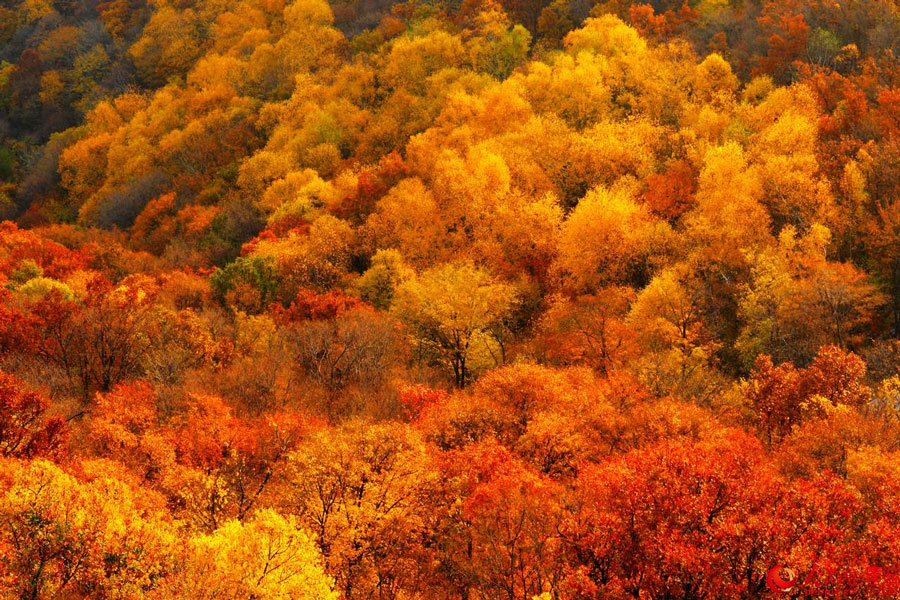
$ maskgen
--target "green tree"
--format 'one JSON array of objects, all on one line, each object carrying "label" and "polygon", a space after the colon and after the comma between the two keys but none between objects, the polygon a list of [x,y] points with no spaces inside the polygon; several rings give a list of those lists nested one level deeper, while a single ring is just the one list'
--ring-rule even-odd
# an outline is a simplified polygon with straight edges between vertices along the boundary
[{"label": "green tree", "polygon": [[217,268],[210,277],[210,284],[215,298],[221,302],[233,305],[252,312],[257,312],[265,308],[274,298],[279,288],[279,284],[277,270],[270,259],[260,257],[240,257],[222,269]]}]

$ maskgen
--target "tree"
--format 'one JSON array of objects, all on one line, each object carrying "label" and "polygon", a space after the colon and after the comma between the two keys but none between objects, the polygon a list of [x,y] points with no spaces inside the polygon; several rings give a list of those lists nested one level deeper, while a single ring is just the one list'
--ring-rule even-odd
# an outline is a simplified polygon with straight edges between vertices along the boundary
[{"label": "tree", "polygon": [[[253,418],[239,419],[221,399],[210,396],[196,396],[191,399],[190,408],[168,432],[167,438],[175,450],[176,464],[162,478],[161,485],[182,516],[207,531],[213,531],[230,519],[245,520],[256,510],[266,504],[271,485],[285,467],[289,453],[297,447],[309,427],[309,421],[303,415],[288,411],[274,412]],[[150,431],[144,439],[151,440],[155,433]]]},{"label": "tree", "polygon": [[798,240],[794,229],[789,226],[782,230],[777,247],[759,252],[755,258],[750,281],[740,299],[739,313],[745,323],[736,346],[749,358],[761,352],[771,353],[778,359],[804,363],[810,360],[819,347],[828,343],[850,348],[861,343],[874,312],[883,302],[883,297],[867,280],[867,276],[851,264],[828,261],[825,252],[831,233],[823,227],[813,227],[807,235]]},{"label": "tree", "polygon": [[40,358],[63,370],[70,384],[81,393],[82,398],[86,403],[93,391],[109,391],[117,383],[141,372],[143,359],[151,348],[150,332],[155,320],[152,289],[143,289],[139,281],[125,282],[117,288],[100,278],[90,281],[88,294],[82,305],[66,300],[57,292],[50,293],[30,307],[36,323],[37,335],[34,352]]},{"label": "tree", "polygon": [[689,278],[681,267],[677,266],[661,272],[642,290],[630,308],[626,322],[634,331],[643,354],[632,363],[631,368],[638,373],[641,380],[658,394],[672,393],[678,396],[708,400],[721,384],[721,379],[716,370],[716,352],[720,343],[707,331],[699,302],[689,285]]},{"label": "tree", "polygon": [[561,516],[558,504],[560,493],[554,482],[530,469],[501,446],[486,441],[452,453],[443,460],[444,501],[449,505],[441,507],[442,519],[439,543],[445,548],[446,566],[461,596],[476,594],[485,597],[513,600],[525,597],[534,597],[558,588],[563,572],[562,554],[557,530]]},{"label": "tree", "polygon": [[359,291],[362,298],[372,304],[376,309],[385,310],[390,308],[396,288],[405,281],[414,276],[414,272],[405,262],[401,254],[396,250],[378,250],[372,258],[371,265],[356,282],[356,287]]},{"label": "tree", "polygon": [[699,178],[695,205],[683,218],[692,253],[704,264],[718,265],[727,272],[746,267],[745,251],[765,244],[769,239],[769,229],[770,217],[761,203],[763,190],[758,174],[749,164],[745,153],[741,147],[732,141],[707,152]]},{"label": "tree", "polygon": [[399,423],[370,424],[360,421],[352,421],[341,426],[319,432],[304,441],[290,457],[290,470],[282,480],[281,507],[297,515],[306,528],[314,532],[329,571],[336,578],[336,588],[343,598],[397,597],[407,590],[414,593],[421,588],[432,564],[430,550],[428,500],[432,495],[436,475],[423,442],[416,432],[407,426]]},{"label": "tree", "polygon": [[191,547],[184,568],[166,590],[169,594],[209,600],[243,597],[265,600],[278,600],[290,598],[316,600],[335,600],[340,596],[333,589],[333,580],[324,572],[321,555],[310,534],[299,526],[294,516],[284,517],[271,510],[260,510],[245,522],[233,520],[227,522],[210,534],[195,537],[190,542]]},{"label": "tree", "polygon": [[664,218],[671,220],[679,217],[694,203],[695,175],[690,164],[685,161],[679,160],[668,166],[665,172],[653,175],[647,178],[647,184],[648,188],[643,197],[646,204],[650,210]]},{"label": "tree", "polygon": [[117,460],[132,471],[142,482],[155,483],[165,477],[175,458],[174,445],[161,428],[162,419],[157,408],[157,397],[153,388],[145,383],[119,384],[109,393],[96,395],[96,404],[89,423],[89,443],[94,454],[112,460]]},{"label": "tree", "polygon": [[23,458],[52,455],[60,451],[68,433],[68,427],[62,417],[47,415],[49,403],[47,398],[35,391],[29,390],[20,379],[0,371],[0,456]]},{"label": "tree", "polygon": [[[281,292],[289,298],[302,288],[310,288],[325,291],[339,284],[349,270],[353,240],[353,231],[350,224],[327,214],[313,221],[306,235],[301,229],[293,229],[282,237],[267,235],[245,250],[248,254],[241,259],[260,266],[254,267],[261,275],[260,282],[266,281],[272,276],[276,277]],[[265,297],[271,301],[271,293],[267,293]]]},{"label": "tree", "polygon": [[628,428],[628,419],[616,409],[616,396],[624,394],[631,402],[646,395],[637,385],[623,384],[614,392],[586,368],[555,369],[530,363],[519,363],[492,370],[467,390],[428,403],[419,415],[418,427],[430,442],[447,451],[463,451],[468,445],[498,442],[513,452],[532,469],[556,480],[565,480],[577,471],[581,463],[601,459],[622,443],[623,434]]},{"label": "tree", "polygon": [[210,277],[210,284],[215,298],[222,302],[232,304],[242,309],[254,312],[260,312],[272,301],[279,288],[279,278],[271,260],[263,257],[238,257],[234,262],[230,263],[223,269],[217,269]]},{"label": "tree", "polygon": [[330,320],[320,320],[298,324],[285,334],[288,348],[301,372],[325,390],[327,398],[326,410],[330,418],[337,416],[335,402],[340,393],[350,386],[364,386],[369,389],[382,385],[395,357],[399,341],[394,323],[365,308],[359,308]]},{"label": "tree", "polygon": [[115,464],[102,461],[81,463],[80,469],[87,475],[84,481],[42,458],[29,463],[4,463],[3,468],[8,480],[3,483],[1,504],[0,551],[4,566],[0,589],[5,596],[33,599],[71,595],[84,598],[104,598],[112,596],[141,597],[152,590],[172,571],[175,546],[175,529],[158,496],[131,484]]},{"label": "tree", "polygon": [[500,364],[503,359],[496,340],[491,340],[491,329],[503,327],[503,319],[508,317],[516,302],[516,293],[512,286],[495,280],[489,274],[470,263],[440,265],[401,285],[397,291],[393,307],[394,314],[411,328],[422,350],[435,356],[438,361],[451,367],[457,387],[466,387],[471,377],[473,358],[484,360],[484,354],[491,354],[495,363]]},{"label": "tree", "polygon": [[603,372],[611,372],[621,368],[636,351],[634,332],[625,321],[628,305],[636,297],[633,289],[625,287],[609,287],[593,295],[585,295],[570,299],[560,295],[551,298],[548,309],[541,318],[540,329],[542,334],[538,339],[542,353],[548,360],[565,364],[584,364]]},{"label": "tree", "polygon": [[201,56],[204,49],[202,44],[204,25],[195,11],[189,9],[180,11],[171,6],[164,6],[153,13],[150,20],[144,27],[142,37],[128,50],[143,80],[152,86],[159,86],[172,76],[184,76],[197,58]]},{"label": "tree", "polygon": [[641,261],[648,256],[653,240],[655,224],[644,208],[625,193],[598,188],[591,191],[580,201],[563,225],[560,237],[559,255],[556,268],[566,287],[578,291],[588,292],[597,291],[601,285],[628,283],[630,277],[635,280],[641,272]]},{"label": "tree", "polygon": [[300,289],[288,308],[284,309],[278,304],[272,308],[279,321],[287,323],[298,323],[308,321],[330,320],[338,318],[352,312],[370,310],[369,306],[355,297],[336,289],[321,294],[309,289]]},{"label": "tree", "polygon": [[420,92],[429,76],[443,69],[461,66],[466,54],[460,38],[444,31],[434,31],[422,36],[409,38],[400,38],[392,45],[384,71],[385,82],[392,87],[403,87],[412,92]]},{"label": "tree", "polygon": [[[758,441],[744,434],[732,431],[715,439],[693,443],[671,441],[635,451],[608,463],[588,468],[578,476],[571,515],[562,526],[562,538],[574,564],[566,584],[578,598],[627,597],[645,595],[652,597],[676,596],[685,598],[752,596],[763,592],[766,570],[776,563],[783,521],[772,506],[783,490],[779,476],[766,465]],[[751,477],[755,485],[745,484]]]},{"label": "tree", "polygon": [[750,403],[755,413],[764,439],[770,444],[788,434],[801,421],[802,413],[801,398],[799,392],[800,376],[792,364],[785,363],[775,367],[770,356],[761,354],[757,358],[749,380],[744,384],[743,393]]},{"label": "tree", "polygon": [[763,13],[757,20],[768,47],[766,55],[758,58],[758,68],[760,72],[768,73],[782,80],[786,79],[792,62],[799,57],[801,52],[806,49],[809,36],[809,26],[805,21],[802,14],[791,14],[791,7],[789,3],[783,6],[775,3],[765,4],[765,9]]},{"label": "tree", "polygon": [[788,362],[775,366],[770,355],[761,355],[757,357],[749,379],[742,383],[741,391],[755,413],[758,427],[769,445],[782,440],[804,421],[821,418],[829,414],[829,406],[833,408],[845,407],[858,408],[868,402],[873,394],[863,382],[867,366],[858,356],[833,346],[823,346],[809,367],[800,370]]}]

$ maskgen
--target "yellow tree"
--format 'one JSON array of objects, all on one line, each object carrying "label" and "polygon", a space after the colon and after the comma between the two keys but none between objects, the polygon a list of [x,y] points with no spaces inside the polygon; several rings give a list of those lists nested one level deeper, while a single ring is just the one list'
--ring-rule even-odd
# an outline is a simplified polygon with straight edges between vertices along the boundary
[{"label": "yellow tree", "polygon": [[176,545],[175,530],[165,511],[161,498],[149,491],[138,488],[136,481],[127,481],[127,474],[118,464],[104,461],[86,461],[77,466],[86,478],[79,479],[49,461],[39,459],[29,463],[7,461],[0,465],[0,470],[4,475],[0,488],[0,595],[6,598],[141,598],[174,568],[172,559]]},{"label": "yellow tree", "polygon": [[632,366],[648,386],[661,395],[670,393],[686,398],[707,398],[720,382],[713,365],[715,351],[718,345],[705,331],[700,308],[690,289],[685,283],[683,269],[676,267],[664,271],[654,278],[646,288],[640,292],[629,313],[627,322],[635,330],[639,344],[643,351],[642,355]]},{"label": "yellow tree", "polygon": [[405,258],[413,264],[422,266],[433,263],[434,257],[448,253],[444,250],[448,244],[445,229],[442,225],[442,215],[434,195],[419,178],[410,178],[400,182],[385,195],[378,203],[374,213],[370,215],[363,231],[369,243],[380,248],[393,248],[399,250]]},{"label": "yellow tree", "polygon": [[749,114],[750,125],[759,131],[749,140],[748,151],[756,163],[765,194],[762,200],[777,225],[790,224],[804,231],[817,222],[834,229],[839,222],[830,185],[821,172],[819,165],[818,123],[821,118],[814,93],[804,85],[777,89]]},{"label": "yellow tree", "polygon": [[165,590],[169,597],[188,597],[200,600],[217,600],[225,598],[254,598],[260,600],[337,600],[338,594],[333,591],[333,580],[324,573],[322,558],[311,534],[299,527],[294,516],[283,517],[273,510],[261,510],[245,521],[232,520],[225,523],[213,533],[196,537],[191,541],[186,564]]},{"label": "yellow tree", "polygon": [[401,253],[396,250],[378,250],[372,258],[371,265],[355,282],[355,286],[362,298],[378,309],[385,310],[390,308],[396,288],[405,281],[413,277],[415,273],[405,262]]},{"label": "yellow tree", "polygon": [[170,6],[162,5],[153,15],[143,30],[141,38],[129,49],[129,53],[144,81],[152,85],[158,85],[165,82],[167,78],[176,75],[184,75],[196,59],[203,55],[203,23],[197,14],[192,10],[179,11]]},{"label": "yellow tree", "polygon": [[435,472],[423,441],[411,427],[401,423],[370,424],[355,420],[340,427],[325,429],[307,439],[289,458],[289,468],[279,494],[284,509],[296,513],[304,526],[315,532],[330,572],[334,575],[342,599],[405,597],[401,590],[409,590],[412,598],[432,563],[427,544],[429,514],[427,500],[434,495]]},{"label": "yellow tree", "polygon": [[411,38],[401,37],[396,40],[391,47],[383,73],[384,80],[390,87],[403,87],[412,93],[422,92],[429,77],[442,70],[462,66],[466,58],[465,48],[460,38],[444,31],[434,31],[423,36]]},{"label": "yellow tree", "polygon": [[865,328],[884,300],[864,273],[851,264],[826,260],[826,248],[830,240],[830,231],[815,224],[805,236],[799,238],[793,226],[786,226],[781,232],[778,245],[760,252],[754,256],[750,280],[743,290],[739,302],[739,312],[743,325],[737,346],[749,363],[759,353],[770,353],[778,361],[791,361],[803,364],[812,358],[820,346],[829,343],[852,348],[864,340]]},{"label": "yellow tree", "polygon": [[448,364],[452,369],[457,387],[464,387],[470,380],[473,368],[473,360],[484,359],[487,354],[498,364],[503,362],[503,349],[499,333],[516,303],[516,291],[508,284],[497,281],[489,274],[470,263],[450,263],[433,268],[406,282],[398,288],[394,301],[393,310],[398,318],[411,328],[422,349],[432,354],[440,363]]},{"label": "yellow tree", "polygon": [[560,237],[558,258],[555,268],[565,287],[580,292],[597,291],[604,285],[622,282],[631,274],[640,269],[640,261],[648,256],[654,236],[664,228],[664,224],[654,221],[643,206],[637,203],[625,192],[596,188],[583,198],[562,226]]},{"label": "yellow tree", "polygon": [[726,270],[746,268],[747,261],[745,251],[765,244],[771,240],[769,233],[770,218],[762,204],[763,188],[756,170],[751,167],[742,148],[733,141],[707,152],[700,175],[695,206],[683,219],[691,250],[695,257],[704,264],[716,264]]}]

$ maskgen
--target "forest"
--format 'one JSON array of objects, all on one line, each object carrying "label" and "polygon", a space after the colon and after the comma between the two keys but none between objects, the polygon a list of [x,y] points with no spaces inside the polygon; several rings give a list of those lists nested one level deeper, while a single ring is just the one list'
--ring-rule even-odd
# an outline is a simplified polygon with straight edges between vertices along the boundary
[{"label": "forest", "polygon": [[3,0],[0,7],[0,592],[2,600],[701,600],[775,598],[897,598],[900,581],[900,3],[883,0]]}]

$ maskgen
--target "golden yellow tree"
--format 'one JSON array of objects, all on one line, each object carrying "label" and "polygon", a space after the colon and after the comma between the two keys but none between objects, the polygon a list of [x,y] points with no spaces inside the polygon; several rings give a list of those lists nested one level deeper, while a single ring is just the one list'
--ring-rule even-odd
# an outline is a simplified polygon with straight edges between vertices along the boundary
[{"label": "golden yellow tree", "polygon": [[516,291],[511,285],[497,281],[489,274],[470,263],[450,264],[435,267],[408,281],[398,288],[392,308],[397,317],[408,325],[423,350],[432,353],[437,362],[451,366],[456,386],[463,387],[470,381],[474,365],[476,371],[487,358],[497,364],[503,363],[503,349],[499,333],[516,302]]},{"label": "golden yellow tree", "polygon": [[226,598],[257,598],[261,600],[336,600],[339,596],[333,589],[333,580],[324,573],[321,554],[315,544],[314,539],[307,531],[299,527],[296,519],[291,516],[284,517],[272,510],[260,510],[244,522],[232,519],[210,534],[192,538],[184,568],[165,591],[173,597],[188,597],[200,600],[218,600]]}]

